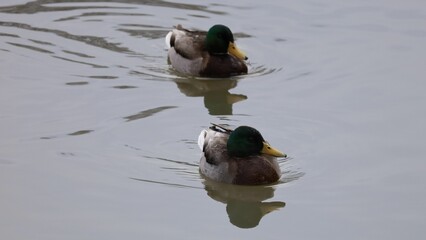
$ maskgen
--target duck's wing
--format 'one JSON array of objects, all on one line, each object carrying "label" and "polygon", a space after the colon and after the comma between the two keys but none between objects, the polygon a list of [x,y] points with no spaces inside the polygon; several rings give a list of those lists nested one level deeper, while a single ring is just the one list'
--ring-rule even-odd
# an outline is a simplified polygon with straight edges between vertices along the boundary
[{"label": "duck's wing", "polygon": [[217,124],[211,123],[214,126],[212,126],[207,129],[203,129],[200,134],[198,138],[198,145],[200,149],[204,152],[209,145],[212,145],[217,142],[224,142],[225,148],[230,132],[232,132],[233,131],[222,126]]},{"label": "duck's wing", "polygon": [[185,58],[190,59],[194,59],[202,57],[204,51],[204,43],[206,35],[206,32],[198,31],[191,31],[182,27],[181,25],[177,25],[176,27],[167,34],[165,41],[168,48],[174,48],[177,54],[178,54]]},{"label": "duck's wing", "polygon": [[229,132],[226,131],[233,131],[218,125],[210,127],[209,129],[204,129],[200,134],[198,140],[198,144],[203,153],[207,163],[217,165],[221,162],[225,161],[229,157],[227,154],[227,141],[229,137]]}]

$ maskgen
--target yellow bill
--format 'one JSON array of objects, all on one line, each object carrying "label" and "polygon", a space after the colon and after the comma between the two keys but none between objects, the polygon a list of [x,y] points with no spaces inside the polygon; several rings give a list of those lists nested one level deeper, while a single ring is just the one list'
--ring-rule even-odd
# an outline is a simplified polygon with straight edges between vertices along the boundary
[{"label": "yellow bill", "polygon": [[276,149],[269,145],[269,143],[265,142],[263,142],[263,147],[261,151],[261,153],[277,157],[287,157],[287,155]]},{"label": "yellow bill", "polygon": [[230,41],[228,48],[228,52],[232,55],[236,57],[241,60],[247,60],[248,58],[245,53],[238,48],[235,43],[231,42]]}]

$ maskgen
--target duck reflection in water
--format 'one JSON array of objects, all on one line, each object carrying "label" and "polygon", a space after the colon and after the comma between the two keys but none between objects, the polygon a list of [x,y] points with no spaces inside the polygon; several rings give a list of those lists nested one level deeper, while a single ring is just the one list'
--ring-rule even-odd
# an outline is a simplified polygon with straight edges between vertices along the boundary
[{"label": "duck reflection in water", "polygon": [[275,188],[272,186],[247,186],[228,184],[216,182],[205,178],[203,182],[208,196],[215,200],[226,204],[226,209],[230,222],[234,225],[240,228],[253,228],[257,226],[262,218],[267,214],[273,211],[285,207],[285,202],[277,201],[266,202],[265,200],[272,198],[274,195]]},{"label": "duck reflection in water", "polygon": [[176,82],[177,86],[182,93],[189,97],[197,97],[204,96],[204,105],[208,110],[210,115],[233,115],[233,104],[247,99],[247,96],[240,94],[234,94],[229,92],[229,90],[237,86],[237,80],[229,79],[179,79],[173,80]]}]

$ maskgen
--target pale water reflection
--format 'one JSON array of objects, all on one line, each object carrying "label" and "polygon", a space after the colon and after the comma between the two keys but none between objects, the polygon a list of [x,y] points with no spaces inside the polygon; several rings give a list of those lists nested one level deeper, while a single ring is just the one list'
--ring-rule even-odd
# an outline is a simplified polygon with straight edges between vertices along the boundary
[{"label": "pale water reflection", "polygon": [[[267,201],[274,197],[276,186],[272,185],[264,186],[247,186],[226,184],[212,181],[204,178],[202,182],[204,186],[204,189],[210,198],[218,202],[225,204],[224,214],[226,213],[230,223],[239,228],[253,228],[259,225],[260,221],[269,213],[281,209],[285,206],[285,202],[279,201]],[[195,189],[202,189],[199,187],[169,182],[165,182],[138,178],[131,178],[131,179],[143,182],[149,184],[155,184],[172,187]],[[163,161],[170,161],[174,163],[187,165],[187,163],[163,159],[159,159]],[[174,171],[183,170],[180,168],[170,168]],[[189,165],[190,166],[194,167],[194,165]]]},{"label": "pale water reflection", "polygon": [[238,80],[228,79],[223,80],[219,79],[210,80],[206,79],[181,78],[174,80],[176,83],[179,89],[185,96],[192,97],[203,97],[204,105],[208,111],[209,115],[232,115],[233,104],[247,99],[247,95],[230,93],[229,90],[236,87]]},{"label": "pale water reflection", "polygon": [[234,225],[240,228],[252,228],[256,227],[264,216],[273,211],[279,210],[285,206],[285,203],[281,201],[267,201],[274,197],[275,187],[273,186],[243,186],[219,183],[206,179],[204,179],[203,183],[208,196],[217,201],[226,204],[226,212],[229,218],[229,221]]}]

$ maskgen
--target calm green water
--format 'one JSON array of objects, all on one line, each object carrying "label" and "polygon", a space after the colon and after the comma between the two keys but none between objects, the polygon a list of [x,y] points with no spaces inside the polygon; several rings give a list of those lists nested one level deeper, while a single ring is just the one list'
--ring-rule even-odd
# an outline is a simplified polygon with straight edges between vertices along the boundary
[{"label": "calm green water", "polygon": [[[0,5],[0,239],[344,239],[422,239],[426,237],[426,194],[425,190],[426,120],[426,67],[426,4],[422,1],[389,2],[331,1],[204,1],[196,4],[192,1],[138,1],[4,0]],[[199,132],[211,122],[255,126],[272,145],[287,153],[291,157],[280,162],[284,175],[280,183],[266,187],[235,187],[208,182],[200,177],[197,166],[200,155],[196,142]],[[227,24],[233,31],[240,47],[250,58],[249,75],[215,81],[188,78],[176,74],[167,64],[164,36],[178,22],[192,29],[207,29],[215,23]]]}]

